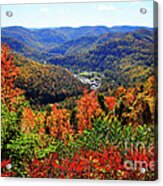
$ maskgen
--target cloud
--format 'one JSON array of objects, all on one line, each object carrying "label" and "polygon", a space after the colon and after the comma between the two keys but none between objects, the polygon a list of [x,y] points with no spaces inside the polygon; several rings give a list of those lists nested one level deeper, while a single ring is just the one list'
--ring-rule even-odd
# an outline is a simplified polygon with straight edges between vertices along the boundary
[{"label": "cloud", "polygon": [[114,6],[110,5],[99,5],[98,8],[98,10],[103,11],[112,11],[116,9]]},{"label": "cloud", "polygon": [[49,9],[47,8],[40,8],[40,11],[43,12],[49,12]]}]

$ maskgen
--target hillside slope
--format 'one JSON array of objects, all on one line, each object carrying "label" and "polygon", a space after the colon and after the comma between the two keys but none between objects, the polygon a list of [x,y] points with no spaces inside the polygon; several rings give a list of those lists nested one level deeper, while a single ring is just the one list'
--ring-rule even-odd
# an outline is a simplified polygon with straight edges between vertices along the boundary
[{"label": "hillside slope", "polygon": [[[14,51],[32,59],[38,60],[42,63],[42,59],[45,55],[49,56],[51,54],[50,51],[55,49],[59,47],[62,52],[62,47],[65,48],[64,46],[65,42],[68,47],[69,48],[73,47],[74,48],[76,46],[73,46],[74,42],[79,44],[80,46],[80,41],[86,39],[85,44],[91,44],[90,40],[94,40],[92,43],[96,42],[97,37],[107,33],[111,33],[109,37],[113,37],[113,39],[116,34],[114,33],[121,33],[121,34],[137,30],[143,27],[139,27],[127,26],[113,27],[109,28],[105,26],[84,26],[75,28],[71,27],[48,28],[34,29],[30,29],[19,26],[13,26],[9,27],[5,27],[1,29],[2,41],[3,44],[11,44],[12,39],[15,44],[11,46],[13,50]],[[29,55],[25,52],[26,48],[30,48],[30,52]],[[76,51],[81,48],[82,48],[82,44],[81,42],[81,46],[77,47]],[[74,51],[74,49],[66,53],[70,53],[69,54]],[[38,52],[38,55],[34,54]],[[89,37],[90,39],[88,40]]]},{"label": "hillside slope", "polygon": [[57,102],[62,101],[67,97],[76,96],[80,95],[86,87],[79,80],[75,78],[73,74],[66,69],[63,68],[58,66],[48,65],[44,65],[34,61],[28,59],[18,55],[15,55],[14,60],[20,70],[20,73],[15,83],[16,87],[23,89],[25,92],[25,96],[32,102],[30,103],[39,104],[44,104]]},{"label": "hillside slope", "polygon": [[127,87],[136,85],[139,82],[143,82],[150,76],[154,74],[155,61],[154,56],[155,52],[154,47],[154,37],[158,31],[150,28],[127,26],[122,26],[109,28],[101,26],[93,27],[85,26],[77,28],[65,27],[57,28],[35,29],[28,29],[21,27],[7,27],[2,29],[2,42],[10,45],[12,49],[16,54],[20,54],[38,62],[52,64],[56,66],[60,66],[67,69],[76,75],[81,72],[96,72],[101,73],[102,80],[100,90],[102,91],[106,91],[117,88],[119,86],[125,86]]},{"label": "hillside slope", "polygon": [[150,31],[146,29],[142,29],[129,33],[121,38],[115,38],[109,41],[107,41],[101,44],[96,45],[96,47],[85,52],[85,53],[70,55],[60,56],[54,57],[48,60],[48,62],[53,64],[62,66],[72,70],[72,71],[76,71],[79,69],[82,71],[97,71],[105,74],[107,78],[108,83],[114,82],[117,86],[135,84],[136,82],[143,81],[152,74],[154,66],[154,35],[153,31]]}]

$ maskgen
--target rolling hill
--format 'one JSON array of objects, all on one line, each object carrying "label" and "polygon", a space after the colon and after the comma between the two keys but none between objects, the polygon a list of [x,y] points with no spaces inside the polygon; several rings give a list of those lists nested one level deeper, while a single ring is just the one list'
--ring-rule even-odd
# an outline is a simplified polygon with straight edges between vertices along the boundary
[{"label": "rolling hill", "polygon": [[42,105],[44,104],[58,102],[63,101],[66,97],[77,96],[81,94],[82,94],[84,89],[89,88],[85,85],[84,85],[76,78],[74,76],[70,71],[61,67],[52,65],[44,65],[19,55],[14,55],[14,60],[16,65],[19,67],[20,71],[18,78],[16,79],[15,86],[25,91],[25,95],[28,100],[36,105],[38,104]]},{"label": "rolling hill", "polygon": [[110,40],[104,42],[100,44],[95,45],[95,47],[88,50],[82,53],[73,54],[69,55],[56,56],[49,59],[48,62],[53,64],[62,66],[71,70],[75,72],[79,69],[82,71],[97,71],[103,73],[107,79],[107,84],[113,83],[116,87],[122,85],[126,85],[124,86],[133,85],[139,81],[143,81],[150,75],[152,75],[155,62],[154,57],[154,51],[155,53],[153,42],[154,44],[154,32],[146,29],[141,29],[124,35],[120,38],[114,38]]},{"label": "rolling hill", "polygon": [[[117,26],[109,28],[104,26],[84,26],[79,28],[63,27],[58,28],[30,29],[19,27],[8,27],[2,28],[2,43],[8,44],[15,53],[24,56],[41,63],[52,64],[51,69],[55,68],[56,65],[60,71],[60,66],[67,69],[75,74],[83,71],[92,72],[94,71],[102,74],[103,77],[100,90],[104,92],[108,91],[110,89],[114,89],[122,85],[127,87],[135,85],[138,82],[144,82],[148,77],[154,73],[153,71],[155,63],[154,54],[156,52],[153,45],[157,30],[151,28],[131,26]],[[33,66],[27,65],[26,68],[33,68]],[[45,65],[39,67],[44,69],[45,69]],[[78,80],[79,83],[82,83]],[[39,66],[39,64],[35,65]]]},{"label": "rolling hill", "polygon": [[[23,51],[27,49],[25,48],[31,48],[30,49],[35,51],[34,53],[37,51],[41,55],[41,51],[43,56],[45,51],[50,52],[51,48],[54,48],[59,46],[63,47],[63,44],[68,43],[65,45],[73,45],[74,41],[77,40],[81,41],[81,38],[85,38],[87,41],[90,36],[90,40],[92,40],[93,38],[94,42],[95,42],[98,36],[108,33],[112,33],[109,37],[110,38],[114,38],[116,34],[113,33],[124,33],[125,33],[137,30],[144,27],[123,26],[117,27],[113,27],[109,28],[104,26],[84,26],[76,28],[68,27],[51,28],[35,29],[30,29],[19,26],[12,26],[10,27],[5,27],[1,29],[2,40],[2,44],[3,43],[11,44],[11,41],[15,42],[15,45],[12,45],[12,49],[16,52],[28,57],[30,56],[33,60],[34,59],[41,61],[41,57],[40,58],[36,56],[33,54],[27,56],[25,51]],[[92,43],[88,40],[88,45]],[[49,53],[45,53],[49,55],[51,54]],[[25,49],[20,49],[23,48]]]}]

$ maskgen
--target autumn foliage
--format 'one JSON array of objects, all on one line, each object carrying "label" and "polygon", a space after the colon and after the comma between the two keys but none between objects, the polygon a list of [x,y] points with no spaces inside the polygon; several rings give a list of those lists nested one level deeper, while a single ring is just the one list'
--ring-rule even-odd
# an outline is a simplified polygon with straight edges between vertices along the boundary
[{"label": "autumn foliage", "polygon": [[48,115],[47,122],[47,126],[49,129],[50,134],[55,138],[58,138],[62,140],[66,141],[66,139],[67,137],[72,135],[73,131],[72,127],[70,123],[70,119],[68,111],[65,109],[57,109],[57,106],[54,104],[52,108],[52,112],[51,113],[49,117]]},{"label": "autumn foliage", "polygon": [[77,102],[77,108],[78,112],[76,117],[77,117],[78,122],[78,126],[79,132],[81,132],[85,129],[91,129],[92,127],[92,123],[94,119],[98,117],[101,111],[100,106],[97,100],[97,97],[94,91],[93,91],[90,93],[89,93],[86,91],[84,91],[84,94],[82,98],[78,101]]},{"label": "autumn foliage", "polygon": [[[14,56],[12,55],[9,47],[3,45],[2,50],[2,77],[1,81],[2,93],[2,151],[3,155],[1,164],[2,176],[7,177],[17,176],[21,177],[44,178],[98,179],[106,179],[155,180],[158,175],[154,173],[157,168],[157,144],[153,145],[157,131],[155,126],[156,122],[156,114],[157,110],[156,105],[157,88],[155,85],[156,79],[152,75],[145,83],[139,83],[134,87],[126,88],[122,86],[118,88],[111,94],[109,92],[106,94],[95,91],[85,90],[82,95],[78,94],[72,98],[46,105],[31,104],[27,97],[23,98],[25,93],[20,89],[16,88],[15,82],[20,74],[20,69],[15,65],[13,60]],[[126,161],[130,162],[130,169],[135,161],[145,162],[146,172],[142,174],[139,166],[136,170],[130,170],[124,166]],[[133,149],[123,147],[126,141],[132,143],[140,142],[145,147],[139,149],[134,147]],[[8,163],[12,163],[12,169],[7,171],[6,167]],[[149,168],[152,161],[154,165],[154,169]],[[36,89],[40,87],[34,86],[32,92]],[[46,100],[46,90],[43,95]],[[67,94],[63,88],[64,96]],[[41,69],[37,69],[39,73]],[[38,95],[42,95],[41,91]]]},{"label": "autumn foliage", "polygon": [[9,53],[9,47],[5,46],[3,46],[2,51],[1,60],[2,72],[1,76],[2,74],[2,81],[1,79],[2,87],[3,87],[7,89],[7,87],[14,88],[14,86],[13,82],[16,78],[17,77],[18,69],[13,62],[13,55]]},{"label": "autumn foliage", "polygon": [[[59,158],[58,154],[55,153],[50,155],[42,161],[38,161],[35,157],[32,163],[29,167],[28,170],[31,177],[44,177],[44,178],[48,177],[67,178],[72,178],[70,179],[76,178],[80,179],[83,178],[96,179],[94,178],[103,179],[111,178],[113,179],[117,178],[118,174],[116,172],[121,169],[122,158],[120,152],[117,148],[111,147],[107,149],[102,149],[105,151],[100,152],[96,151],[88,150],[81,149],[79,153],[77,153],[72,157],[68,157],[64,159]],[[109,177],[107,177],[109,172]]]},{"label": "autumn foliage", "polygon": [[106,97],[105,99],[108,109],[111,110],[113,109],[116,103],[115,98],[116,97]]},{"label": "autumn foliage", "polygon": [[[87,150],[81,149],[79,153],[75,153],[73,157],[67,157],[64,159],[60,158],[57,153],[51,153],[48,157],[41,161],[35,158],[28,168],[28,170],[30,177],[39,178],[39,177],[46,178],[48,177],[53,178],[53,177],[60,178],[83,179],[118,179],[125,180],[129,179],[138,180],[143,180],[147,179],[154,180],[154,174],[152,173],[153,169],[148,166],[153,164],[155,159],[151,150],[152,147],[147,149],[145,147],[144,151],[134,148],[133,153],[129,148],[124,156],[117,147],[112,146],[107,148],[101,148],[101,151],[97,151]],[[134,164],[129,168],[123,164],[123,161],[130,161],[133,163],[138,163],[138,169],[136,169]],[[151,174],[141,173],[141,168],[145,168],[145,170],[151,172]],[[148,162],[145,167],[143,163],[141,166],[141,162]]]},{"label": "autumn foliage", "polygon": [[22,91],[14,86],[14,82],[16,79],[19,72],[19,70],[15,65],[13,61],[13,55],[12,55],[9,47],[4,45],[2,46],[1,63],[1,91],[2,103],[4,103],[8,105],[11,105],[12,102],[17,102],[17,98],[21,95]]},{"label": "autumn foliage", "polygon": [[1,176],[4,177],[11,177],[15,175],[15,173],[6,169],[6,166],[10,164],[11,164],[12,160],[11,162],[11,159],[7,159],[9,160],[3,160],[1,163],[1,169],[2,171]]},{"label": "autumn foliage", "polygon": [[22,127],[22,131],[29,132],[31,132],[33,129],[35,125],[34,116],[33,112],[31,108],[25,107],[23,113],[23,118],[22,122],[23,120]]}]

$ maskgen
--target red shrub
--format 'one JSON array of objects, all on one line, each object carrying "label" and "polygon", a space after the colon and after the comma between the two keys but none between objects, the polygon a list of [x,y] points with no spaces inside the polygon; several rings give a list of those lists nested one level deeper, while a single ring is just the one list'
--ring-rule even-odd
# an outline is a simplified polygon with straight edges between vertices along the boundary
[{"label": "red shrub", "polygon": [[[137,148],[129,149],[126,154],[125,156],[124,168],[123,166],[125,173],[124,171],[123,179],[142,180],[154,180],[156,175],[155,176],[155,172],[157,167],[157,154],[153,145],[149,148],[147,148],[143,147],[139,149]],[[146,172],[142,172],[143,169]],[[125,163],[126,162],[128,162],[128,165]]]},{"label": "red shrub", "polygon": [[6,171],[6,166],[11,163],[11,159],[7,160],[3,160],[1,163],[1,177],[10,177],[14,176],[15,173],[11,171],[7,170]]},{"label": "red shrub", "polygon": [[85,178],[94,179],[105,179],[109,178],[116,179],[118,175],[117,174],[117,170],[121,170],[122,164],[121,156],[119,150],[116,148],[112,147],[107,150],[108,149],[102,149],[102,152],[100,152],[89,150],[80,150],[80,153],[76,153],[73,157],[68,157],[65,159],[60,159],[57,154],[50,154],[49,157],[39,161],[35,158],[31,165],[29,167],[28,172],[31,177],[45,177],[66,178],[74,178],[87,179]]}]

